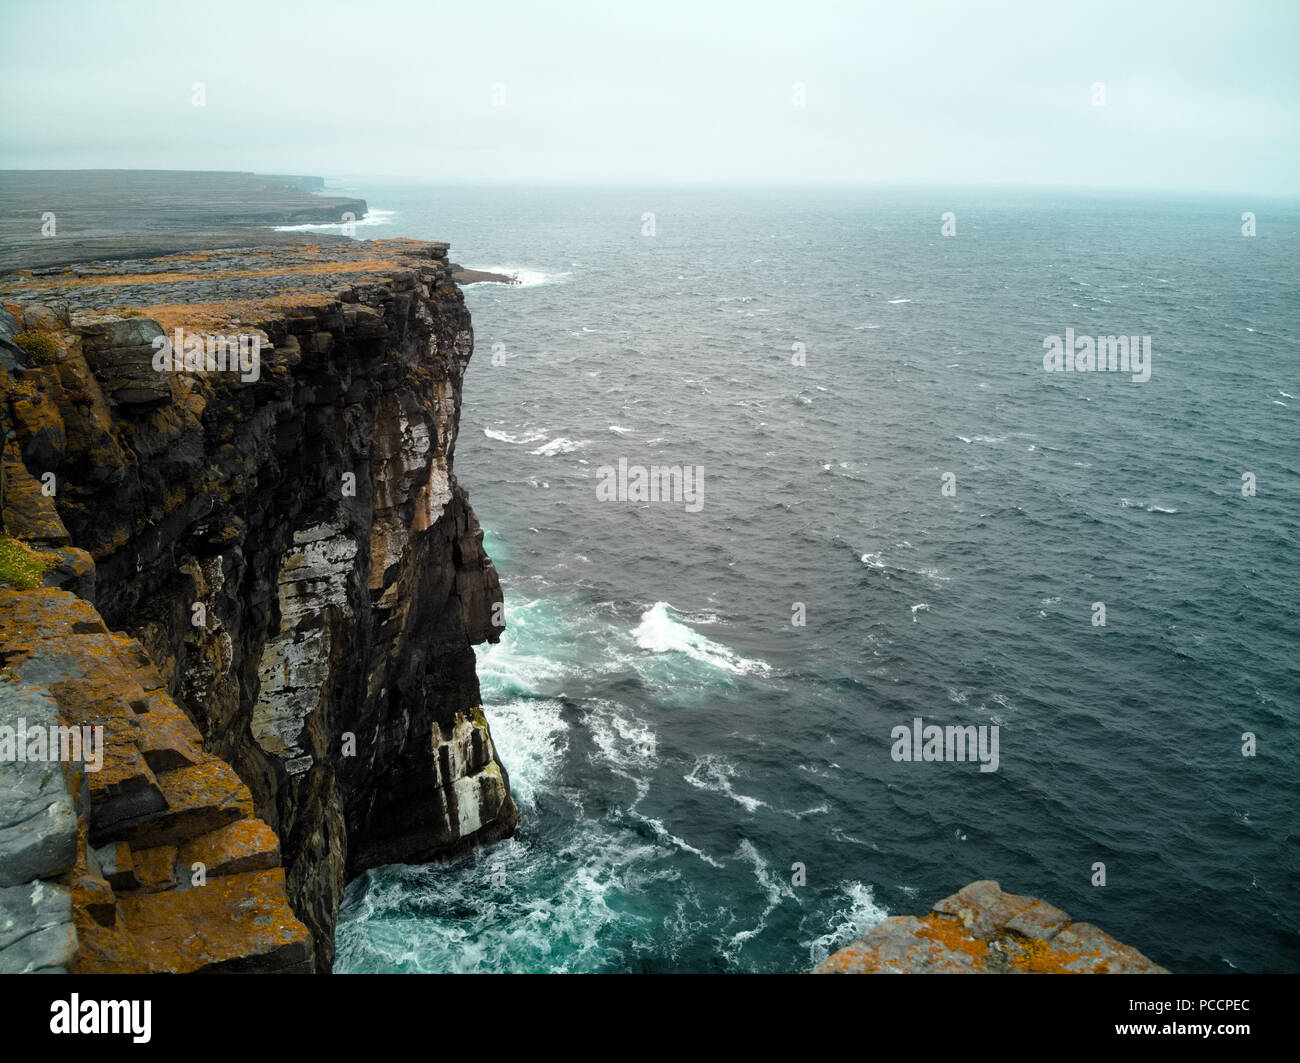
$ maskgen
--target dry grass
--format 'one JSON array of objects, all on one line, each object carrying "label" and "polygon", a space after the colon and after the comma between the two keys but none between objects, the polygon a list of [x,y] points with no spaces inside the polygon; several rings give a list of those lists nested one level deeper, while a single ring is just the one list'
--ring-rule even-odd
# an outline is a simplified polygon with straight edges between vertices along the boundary
[{"label": "dry grass", "polygon": [[291,307],[319,307],[329,305],[336,298],[328,292],[295,293],[274,297],[186,304],[157,304],[139,308],[143,315],[156,321],[164,332],[170,333],[176,328],[219,331],[235,326],[259,323],[279,316],[279,312]]}]

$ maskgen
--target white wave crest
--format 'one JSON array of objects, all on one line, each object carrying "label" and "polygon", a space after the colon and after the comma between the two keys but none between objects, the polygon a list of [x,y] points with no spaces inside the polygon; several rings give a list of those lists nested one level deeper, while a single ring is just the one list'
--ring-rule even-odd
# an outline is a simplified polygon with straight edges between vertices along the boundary
[{"label": "white wave crest", "polygon": [[532,454],[538,456],[552,456],[570,453],[589,443],[589,440],[574,441],[563,437],[558,437],[530,452]]},{"label": "white wave crest", "polygon": [[794,897],[793,891],[784,879],[773,874],[771,868],[751,842],[746,839],[739,842],[738,855],[751,863],[759,886],[766,894],[767,904],[756,925],[751,929],[739,932],[731,938],[730,947],[723,950],[724,957],[734,961],[736,954],[745,943],[759,934],[766,928],[766,919],[786,897]]},{"label": "white wave crest", "polygon": [[502,704],[488,705],[487,710],[492,739],[499,757],[509,773],[511,793],[517,805],[527,809],[535,808],[537,793],[548,786],[566,751],[568,726],[561,717],[561,705],[557,701],[520,698]]},{"label": "white wave crest", "polygon": [[676,612],[668,602],[658,602],[641,616],[641,622],[631,633],[640,648],[656,653],[680,652],[697,661],[734,674],[769,674],[772,670],[765,662],[743,658],[729,649],[714,642],[676,619],[670,614]]},{"label": "white wave crest", "polygon": [[544,432],[529,432],[522,435],[514,436],[506,432],[485,428],[484,432],[486,436],[493,439],[518,445],[523,445],[535,442],[546,437]]},{"label": "white wave crest", "polygon": [[738,775],[736,767],[720,755],[710,753],[697,758],[691,772],[683,778],[686,782],[698,789],[723,795],[735,801],[751,813],[762,807],[766,807],[767,803],[759,799],[735,792],[730,781]]},{"label": "white wave crest", "polygon": [[814,966],[819,964],[835,951],[861,936],[864,932],[885,919],[888,914],[886,909],[876,904],[871,888],[858,881],[840,883],[840,888],[843,898],[826,920],[829,930],[809,943],[810,962]]}]

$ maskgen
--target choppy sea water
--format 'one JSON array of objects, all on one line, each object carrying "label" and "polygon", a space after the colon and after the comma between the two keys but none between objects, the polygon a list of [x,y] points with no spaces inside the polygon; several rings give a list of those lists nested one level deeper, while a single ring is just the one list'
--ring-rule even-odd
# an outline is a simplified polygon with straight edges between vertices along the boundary
[{"label": "choppy sea water", "polygon": [[[519,272],[526,284],[467,288],[476,331],[456,458],[506,588],[508,629],[500,645],[478,649],[484,704],[522,814],[514,839],[448,864],[377,869],[349,887],[337,938],[339,971],[802,971],[888,914],[916,913],[975,878],[1047,899],[1177,971],[1300,971],[1297,544],[1300,387],[1300,204],[1002,193],[454,189],[355,179],[332,184],[389,213],[357,236],[446,239],[462,265]],[[1043,339],[1071,328],[1081,335],[1151,335],[1152,376],[1043,371]],[[919,717],[927,724],[999,727],[999,764],[894,762],[890,731]],[[702,469],[702,504],[597,500],[600,468],[622,460]],[[1256,212],[1258,236],[1240,235],[1244,210]],[[941,236],[942,212],[956,213],[956,236]],[[1257,756],[1242,756],[1243,733],[1256,735]]]}]

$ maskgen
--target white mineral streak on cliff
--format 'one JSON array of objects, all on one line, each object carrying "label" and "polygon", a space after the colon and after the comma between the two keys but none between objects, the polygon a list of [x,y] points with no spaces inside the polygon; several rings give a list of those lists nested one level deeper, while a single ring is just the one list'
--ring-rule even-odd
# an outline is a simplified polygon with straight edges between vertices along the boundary
[{"label": "white mineral streak on cliff", "polygon": [[[486,721],[477,708],[469,719],[457,713],[450,740],[444,739],[441,728],[435,726],[433,736],[437,785],[453,793],[457,821],[454,834],[465,838],[495,817],[506,799],[506,790]],[[450,832],[450,817],[446,821]]]},{"label": "white mineral streak on cliff", "polygon": [[[368,587],[374,591],[384,586],[386,573],[401,560],[412,533],[424,532],[436,523],[452,496],[446,442],[454,436],[454,394],[450,381],[437,383],[434,407],[428,419],[412,418],[395,397],[383,404],[376,427],[374,464],[375,516],[371,531],[371,567]],[[420,486],[410,529],[404,523],[399,507]],[[381,607],[392,607],[392,586],[380,602]]]},{"label": "white mineral streak on cliff", "polygon": [[449,455],[455,439],[457,424],[455,386],[451,380],[439,380],[434,386],[433,418],[436,443],[432,460],[428,464],[428,479],[422,490],[415,522],[415,531],[423,530],[436,524],[452,497]]},{"label": "white mineral streak on cliff", "polygon": [[330,651],[330,621],[326,611],[334,607],[350,618],[346,584],[357,554],[357,543],[336,525],[324,524],[294,532],[295,549],[285,555],[279,571],[278,588],[281,618],[279,632],[267,642],[258,665],[260,688],[251,723],[252,734],[264,750],[285,759],[289,774],[305,773],[314,761],[304,750],[301,741],[307,718],[315,711],[328,687]]}]

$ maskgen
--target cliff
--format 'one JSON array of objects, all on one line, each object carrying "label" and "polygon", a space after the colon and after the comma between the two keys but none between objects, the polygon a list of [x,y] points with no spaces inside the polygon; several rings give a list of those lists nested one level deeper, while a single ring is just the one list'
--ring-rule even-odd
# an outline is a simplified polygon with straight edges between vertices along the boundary
[{"label": "cliff", "polygon": [[1091,924],[1075,922],[1064,912],[1041,900],[1004,893],[995,881],[977,881],[937,903],[928,915],[891,917],[875,925],[859,939],[835,953],[816,968],[814,973],[1052,973],[1164,974],[1169,972]]},{"label": "cliff", "polygon": [[[316,969],[329,970],[340,894],[347,880],[374,865],[445,858],[511,834],[518,817],[480,705],[472,644],[500,638],[502,593],[471,507],[452,470],[463,374],[474,344],[471,323],[441,243],[378,241],[337,245],[278,246],[93,263],[0,278],[1,429],[6,430],[4,519],[9,535],[46,554],[33,581],[65,589],[16,591],[0,622],[14,684],[59,685],[36,661],[67,629],[115,642],[117,656],[132,662],[146,703],[124,699],[134,717],[56,696],[48,711],[123,720],[132,742],[109,734],[104,777],[131,769],[131,782],[76,807],[92,851],[108,840],[174,904],[187,892],[204,899],[203,927],[225,920],[239,890],[182,889],[188,846],[236,844],[229,835],[207,837],[240,822],[263,857],[230,874],[262,875],[273,907],[276,873],[259,819],[275,833],[291,913],[307,927]],[[184,806],[177,775],[190,772],[198,801],[223,792],[226,822],[183,838],[160,828],[120,837],[104,817],[128,824]],[[140,718],[155,712],[184,749],[155,765]],[[164,930],[119,898],[117,908],[141,955]],[[220,784],[199,784],[195,766],[234,768]],[[32,626],[15,618],[39,608],[45,625],[36,650]],[[182,341],[170,361],[162,338]],[[302,964],[299,948],[282,965]]]}]

